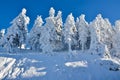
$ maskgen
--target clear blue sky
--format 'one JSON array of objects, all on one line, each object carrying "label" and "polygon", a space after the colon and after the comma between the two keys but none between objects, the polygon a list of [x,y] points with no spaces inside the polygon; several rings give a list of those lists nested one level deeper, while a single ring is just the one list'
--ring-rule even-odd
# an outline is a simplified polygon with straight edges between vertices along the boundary
[{"label": "clear blue sky", "polygon": [[27,10],[27,14],[30,18],[31,19],[29,27],[29,29],[31,28],[37,15],[42,15],[43,19],[44,18],[48,16],[48,12],[50,8],[50,7],[54,7],[56,11],[61,10],[63,13],[63,19],[65,22],[65,18],[66,18],[68,14],[72,12],[75,17],[75,18],[81,14],[85,14],[86,16],[86,20],[89,22],[93,20],[96,16],[96,15],[100,13],[102,14],[104,18],[109,18],[110,22],[112,22],[113,25],[115,21],[116,20],[120,19],[120,0],[0,0],[0,29],[2,28],[6,28],[10,26],[10,22],[20,13],[22,8],[26,8]]}]

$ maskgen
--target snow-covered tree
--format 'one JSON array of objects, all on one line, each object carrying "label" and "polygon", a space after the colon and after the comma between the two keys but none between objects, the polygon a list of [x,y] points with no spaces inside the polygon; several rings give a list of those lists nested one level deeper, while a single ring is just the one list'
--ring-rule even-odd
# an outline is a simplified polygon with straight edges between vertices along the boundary
[{"label": "snow-covered tree", "polygon": [[52,52],[55,48],[56,47],[55,44],[56,46],[55,41],[56,41],[58,37],[57,38],[57,34],[55,26],[55,16],[54,18],[55,11],[52,7],[49,12],[49,16],[50,17],[46,18],[46,24],[45,24],[43,29],[41,33],[40,44],[41,42],[41,48],[43,52],[47,53],[48,52]]},{"label": "snow-covered tree", "polygon": [[53,46],[52,48],[50,37],[51,37],[49,32],[47,28],[44,26],[42,27],[41,36],[39,40],[40,44],[41,44],[40,48],[41,48],[43,53],[52,53],[53,51]]},{"label": "snow-covered tree", "polygon": [[94,19],[94,21],[90,23],[90,27],[91,37],[91,41],[90,50],[93,51],[95,50],[98,51],[98,48],[97,48],[100,44],[100,39],[99,41],[100,37],[100,30],[98,26],[97,28],[97,22],[96,24],[97,20],[97,17],[95,21]]},{"label": "snow-covered tree", "polygon": [[60,11],[58,11],[58,13],[56,17],[55,18],[55,29],[57,34],[56,39],[54,44],[57,44],[55,46],[56,50],[61,50],[63,48],[62,41],[62,35],[63,37],[62,30],[63,25],[62,18],[62,12]]},{"label": "snow-covered tree", "polygon": [[62,12],[60,11],[58,11],[58,13],[56,17],[55,18],[56,23],[55,21],[55,26],[57,33],[57,34],[61,36],[62,32],[62,28],[63,24],[62,19]]},{"label": "snow-covered tree", "polygon": [[87,48],[90,44],[89,42],[89,45],[87,45],[89,36],[90,34],[88,24],[85,19],[85,15],[82,14],[79,18],[79,20],[77,17],[76,26],[78,33],[78,41],[80,45],[78,45],[82,47],[80,48],[83,50],[89,49]]},{"label": "snow-covered tree", "polygon": [[13,46],[14,47],[16,48],[21,47],[19,48],[25,47],[22,45],[26,43],[27,32],[28,34],[27,25],[28,25],[30,20],[29,17],[26,16],[26,10],[27,9],[23,8],[21,13],[10,23],[12,23],[12,27],[11,25],[7,30],[7,32],[5,36],[6,48],[11,48],[7,50],[12,51]]},{"label": "snow-covered tree", "polygon": [[114,32],[115,30],[113,38],[113,45],[115,52],[114,51],[113,55],[118,56],[120,56],[120,20],[117,20],[115,23]]},{"label": "snow-covered tree", "polygon": [[2,46],[3,48],[4,43],[3,45],[4,41],[5,29],[1,29],[0,32],[0,46]]},{"label": "snow-covered tree", "polygon": [[76,28],[74,18],[71,12],[70,16],[69,14],[64,25],[63,33],[64,35],[64,40],[66,44],[67,42],[69,52],[73,51],[72,50],[71,46],[75,44],[76,42],[77,44],[76,38],[75,40],[76,32]]},{"label": "snow-covered tree", "polygon": [[49,17],[50,17],[54,18],[55,16],[55,11],[53,7],[51,7],[49,11]]},{"label": "snow-covered tree", "polygon": [[[101,36],[103,37],[103,41],[101,38],[102,43],[106,44],[109,50],[113,48],[113,39],[112,41],[113,37],[113,32],[114,34],[113,30],[113,26],[112,28],[111,24],[107,18],[105,18],[104,21],[104,27],[101,28],[101,34],[102,32]],[[103,31],[103,29],[104,29],[104,30]]]},{"label": "snow-covered tree", "polygon": [[41,17],[42,16],[37,16],[37,17],[34,24],[32,29],[31,30],[29,34],[29,40],[28,41],[30,45],[32,50],[40,50],[40,44],[39,40],[41,35],[41,30],[42,32],[41,26],[43,25],[43,21]]},{"label": "snow-covered tree", "polygon": [[3,36],[4,38],[5,30],[5,29],[1,29],[0,32],[0,40]]},{"label": "snow-covered tree", "polygon": [[[109,19],[103,19],[100,13],[99,15],[97,15],[96,19],[92,22],[90,24],[91,38],[91,44],[90,49],[94,51],[94,50],[98,52],[100,50],[100,46],[99,48],[96,46],[107,45],[107,46],[108,49],[112,48],[112,41],[111,43],[112,39],[112,29],[111,25],[108,20]],[[101,54],[103,54],[102,52]]]}]

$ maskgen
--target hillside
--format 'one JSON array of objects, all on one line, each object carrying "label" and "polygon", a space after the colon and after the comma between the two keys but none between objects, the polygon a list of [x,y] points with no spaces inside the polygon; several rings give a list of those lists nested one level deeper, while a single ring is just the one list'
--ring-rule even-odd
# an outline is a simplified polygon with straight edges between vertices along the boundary
[{"label": "hillside", "polygon": [[65,52],[54,53],[50,55],[48,54],[42,54],[29,51],[25,52],[27,53],[21,53],[23,52],[9,54],[7,53],[0,53],[0,79],[3,80],[54,80],[52,79],[57,80],[119,80],[120,78],[120,59],[114,58],[101,58],[100,56],[93,54],[95,55],[90,54],[87,52],[73,51],[72,56],[69,54]]}]

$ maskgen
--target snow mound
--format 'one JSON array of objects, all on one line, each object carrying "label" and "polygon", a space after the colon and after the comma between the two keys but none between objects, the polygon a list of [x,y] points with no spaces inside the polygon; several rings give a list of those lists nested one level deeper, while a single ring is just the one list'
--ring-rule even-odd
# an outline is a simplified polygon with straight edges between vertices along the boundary
[{"label": "snow mound", "polygon": [[68,67],[74,67],[72,68],[79,67],[87,67],[87,62],[85,61],[78,61],[74,62],[68,62],[64,64]]},{"label": "snow mound", "polygon": [[21,75],[25,78],[28,77],[26,78],[35,77],[42,76],[46,75],[47,72],[41,72],[39,71],[46,69],[43,67],[44,68],[39,68],[31,67]]}]

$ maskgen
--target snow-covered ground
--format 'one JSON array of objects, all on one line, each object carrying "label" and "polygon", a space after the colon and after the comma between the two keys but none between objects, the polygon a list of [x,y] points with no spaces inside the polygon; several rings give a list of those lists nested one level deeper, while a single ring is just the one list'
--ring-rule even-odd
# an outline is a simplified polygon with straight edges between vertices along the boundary
[{"label": "snow-covered ground", "polygon": [[51,54],[46,54],[36,53],[29,51],[30,52],[22,53],[23,52],[15,53],[11,53],[11,54],[0,52],[0,80],[10,80],[8,79],[15,80],[120,80],[120,59],[114,58],[101,58],[97,55],[92,55],[86,52],[79,52],[74,51],[72,55],[72,56],[66,52],[59,52]]}]

